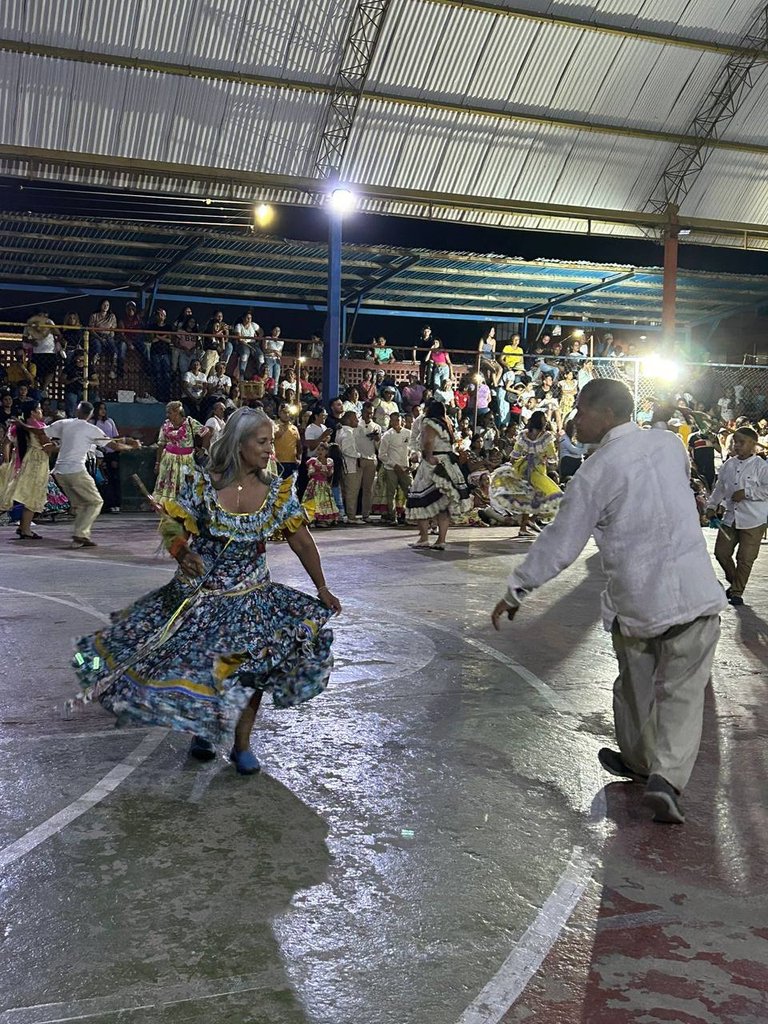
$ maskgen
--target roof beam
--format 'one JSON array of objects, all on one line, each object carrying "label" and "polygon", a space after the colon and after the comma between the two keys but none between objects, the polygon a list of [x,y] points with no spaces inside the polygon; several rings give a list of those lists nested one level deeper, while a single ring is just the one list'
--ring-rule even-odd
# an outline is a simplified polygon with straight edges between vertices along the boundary
[{"label": "roof beam", "polygon": [[[165,177],[192,182],[202,189],[207,185],[260,190],[294,191],[302,194],[317,195],[318,179],[159,161],[11,145],[0,142],[0,158],[29,164],[28,175],[43,167],[79,169],[120,174],[124,178],[130,176]],[[669,224],[667,216],[650,211],[619,210],[549,203],[545,201],[523,201],[491,196],[477,196],[349,182],[362,201],[385,202],[423,207],[425,211],[420,216],[433,216],[433,211],[443,209],[493,213],[497,215],[530,216],[554,219],[582,220],[589,224],[603,224],[663,228]],[[735,236],[742,240],[750,237],[768,239],[768,225],[726,221],[682,215],[678,219],[679,227],[698,232]],[[152,233],[183,235],[178,229],[163,229],[151,227]],[[243,238],[243,233],[229,235],[213,231],[208,237]]]},{"label": "roof beam", "polygon": [[[603,123],[586,120],[558,117],[554,111],[537,115],[523,109],[516,110],[507,104],[503,108],[457,98],[455,102],[378,89],[374,91],[363,89],[359,96],[371,102],[388,102],[408,107],[457,113],[503,121],[518,121],[525,124],[554,126],[569,130],[645,139],[677,145],[689,145],[698,141],[695,135],[643,128],[617,123]],[[200,78],[215,81],[223,80],[283,90],[298,90],[332,95],[334,86],[321,82],[302,82],[244,73],[224,71],[213,68],[195,67],[102,53],[58,47],[43,46],[18,40],[0,39],[0,50],[71,61],[151,71],[166,74]],[[768,145],[713,138],[707,140],[707,147],[763,154],[768,153]],[[498,13],[505,13],[501,8],[492,8]]]},{"label": "roof beam", "polygon": [[423,2],[470,9],[487,13],[594,33],[644,41],[666,46],[673,46],[727,55],[754,56],[768,59],[768,52],[764,48],[737,45],[681,35],[671,36],[659,31],[637,27],[629,27],[605,22],[585,21],[577,18],[534,11],[508,3],[502,7],[490,0],[423,0]]}]

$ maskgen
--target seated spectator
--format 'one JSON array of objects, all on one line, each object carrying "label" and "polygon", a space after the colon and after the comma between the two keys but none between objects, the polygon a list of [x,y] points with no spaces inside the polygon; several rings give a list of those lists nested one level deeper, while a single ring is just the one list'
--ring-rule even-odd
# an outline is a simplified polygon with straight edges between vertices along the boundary
[{"label": "seated spectator", "polygon": [[134,349],[138,354],[145,372],[150,373],[150,343],[144,334],[139,333],[145,325],[143,319],[139,313],[136,304],[133,300],[129,300],[126,304],[124,313],[117,326],[121,332],[119,336],[122,343],[128,348]]},{"label": "seated spectator", "polygon": [[524,369],[524,353],[520,343],[520,335],[513,335],[511,339],[504,344],[501,354],[500,362],[505,369],[515,371]]},{"label": "seated spectator", "polygon": [[78,313],[74,311],[70,311],[65,316],[63,322],[63,326],[60,332],[60,337],[61,353],[64,355],[65,359],[69,359],[72,353],[76,350],[82,349],[83,341],[83,327]]},{"label": "seated spectator", "polygon": [[115,333],[118,327],[117,318],[110,308],[109,300],[104,299],[99,305],[98,309],[92,313],[89,319],[89,347],[91,355],[90,365],[93,369],[101,365],[103,361],[109,368],[109,375],[112,380],[123,375],[125,357],[127,349],[125,341],[121,338],[117,338]]},{"label": "seated spectator", "polygon": [[300,389],[300,396],[302,400],[307,400],[311,399],[320,400],[320,392],[317,386],[309,379],[309,370],[303,367],[300,371],[300,379],[299,383]]},{"label": "seated spectator", "polygon": [[274,381],[276,386],[279,382],[281,374],[281,359],[283,351],[284,342],[281,338],[281,328],[276,325],[271,329],[270,333],[263,338],[262,343],[262,348],[265,364],[265,372],[267,376],[271,376]]},{"label": "seated spectator", "polygon": [[259,325],[253,319],[252,311],[248,310],[243,316],[239,322],[235,325],[234,332],[236,340],[238,359],[239,375],[241,379],[246,379],[248,366],[252,356],[256,361],[257,371],[264,366],[264,357],[263,352],[258,342],[261,332]]},{"label": "seated spectator", "polygon": [[295,401],[299,395],[300,391],[296,377],[296,371],[292,368],[288,366],[283,372],[278,388],[278,392],[282,400],[287,401]]},{"label": "seated spectator", "polygon": [[229,340],[230,328],[224,319],[223,310],[216,310],[205,328],[202,346],[203,350],[202,365],[204,374],[209,375],[216,363],[220,361],[226,366],[232,354],[233,349],[231,341]]},{"label": "seated spectator", "polygon": [[201,359],[194,358],[189,365],[189,369],[184,375],[182,381],[183,402],[184,408],[188,415],[197,419],[202,418],[203,412],[202,408],[208,393],[208,379],[202,369]]},{"label": "seated spectator", "polygon": [[418,374],[412,372],[408,374],[408,381],[401,391],[404,412],[410,412],[414,406],[422,404],[424,395],[425,387],[419,381]]},{"label": "seated spectator", "polygon": [[217,440],[224,428],[225,424],[225,405],[223,401],[217,399],[214,403],[211,409],[210,415],[203,425],[210,430],[211,445]]},{"label": "seated spectator", "polygon": [[379,336],[375,339],[373,353],[374,362],[378,365],[383,365],[391,363],[395,361],[395,357],[392,349],[387,344],[385,336]]},{"label": "seated spectator", "polygon": [[22,346],[18,346],[13,353],[12,360],[6,371],[6,381],[15,397],[20,384],[26,384],[29,390],[34,388],[37,375],[37,366],[29,360],[26,349]]},{"label": "seated spectator", "polygon": [[64,373],[65,409],[68,418],[74,418],[78,404],[83,401],[85,384],[85,354],[81,352],[76,354],[72,360],[67,366]]},{"label": "seated spectator", "polygon": [[172,372],[178,372],[183,380],[193,361],[200,361],[202,355],[198,324],[194,317],[189,316],[184,320],[180,329],[176,332],[172,357]]}]

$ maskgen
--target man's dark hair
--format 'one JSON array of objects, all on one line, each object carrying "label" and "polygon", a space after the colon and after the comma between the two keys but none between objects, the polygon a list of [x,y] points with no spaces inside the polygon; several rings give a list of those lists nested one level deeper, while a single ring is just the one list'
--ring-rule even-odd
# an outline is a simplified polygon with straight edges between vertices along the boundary
[{"label": "man's dark hair", "polygon": [[746,426],[742,427],[739,427],[734,433],[748,438],[756,442],[759,440],[759,435],[753,428]]},{"label": "man's dark hair", "polygon": [[597,405],[610,409],[618,421],[625,421],[631,419],[634,409],[634,401],[632,393],[626,385],[620,381],[602,378],[588,381],[579,393],[579,404],[593,406]]}]

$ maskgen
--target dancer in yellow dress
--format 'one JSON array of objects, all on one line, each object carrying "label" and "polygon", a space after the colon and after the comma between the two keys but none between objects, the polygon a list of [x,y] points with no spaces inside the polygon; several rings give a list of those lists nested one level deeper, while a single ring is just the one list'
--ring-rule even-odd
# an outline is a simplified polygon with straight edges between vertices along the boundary
[{"label": "dancer in yellow dress", "polygon": [[521,516],[519,537],[524,538],[533,538],[528,524],[533,516],[537,519],[553,518],[563,497],[560,487],[547,475],[547,462],[557,463],[557,450],[554,436],[543,412],[537,411],[531,415],[526,429],[518,434],[511,456],[510,462],[498,468],[491,476],[491,502],[493,506],[511,515]]},{"label": "dancer in yellow dress", "polygon": [[42,440],[40,432],[45,425],[40,404],[36,399],[23,403],[20,425],[12,424],[8,437],[15,447],[13,459],[8,461],[9,468],[4,475],[4,488],[0,498],[0,509],[10,509],[16,502],[24,507],[17,533],[20,540],[38,540],[42,537],[32,529],[33,514],[43,512],[47,499],[49,475],[49,453],[55,450],[53,442]]}]

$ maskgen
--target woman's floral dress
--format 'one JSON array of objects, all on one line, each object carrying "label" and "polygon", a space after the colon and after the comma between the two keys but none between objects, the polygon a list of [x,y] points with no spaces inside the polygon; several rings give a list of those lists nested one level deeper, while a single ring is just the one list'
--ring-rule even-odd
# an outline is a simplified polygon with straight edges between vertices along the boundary
[{"label": "woman's floral dress", "polygon": [[337,523],[341,518],[339,509],[333,497],[331,486],[334,472],[334,465],[330,458],[322,462],[315,458],[310,458],[307,462],[307,468],[309,476],[309,481],[303,500],[306,513],[315,521],[320,524]]},{"label": "woman's floral dress", "polygon": [[193,476],[195,469],[194,456],[195,436],[205,428],[198,421],[187,416],[179,427],[174,427],[170,420],[166,420],[160,429],[157,443],[162,451],[153,497],[158,500],[173,499],[178,495],[189,477]]},{"label": "woman's floral dress", "polygon": [[318,599],[270,580],[264,542],[291,534],[307,521],[290,480],[273,479],[264,505],[255,513],[236,514],[223,510],[207,473],[197,469],[177,500],[163,502],[166,514],[160,529],[166,536],[188,534],[190,547],[205,562],[206,574],[202,579],[190,580],[178,571],[171,582],[112,616],[112,626],[78,641],[75,665],[86,700],[97,700],[122,719],[191,732],[221,746],[230,745],[236,721],[255,690],[270,691],[275,707],[295,706],[320,694],[327,686],[332,666],[332,631],[325,627],[332,612]]},{"label": "woman's floral dress", "polygon": [[491,502],[493,506],[510,514],[525,514],[543,518],[552,518],[556,513],[563,496],[561,489],[546,473],[547,462],[558,460],[553,433],[547,431],[532,439],[526,431],[521,431],[516,440],[510,462],[501,466],[492,473],[490,484]]}]

